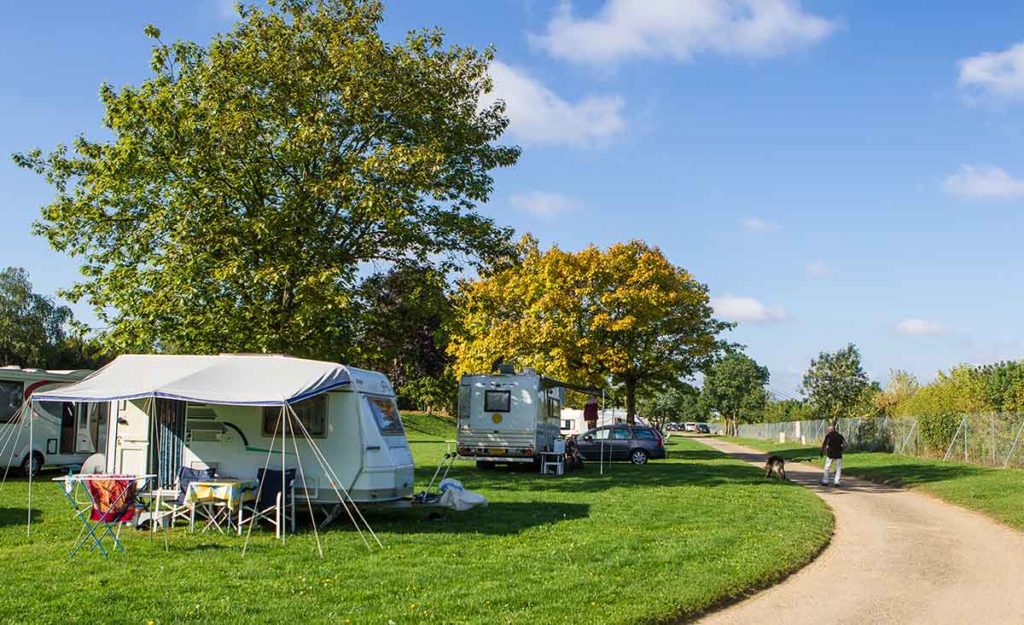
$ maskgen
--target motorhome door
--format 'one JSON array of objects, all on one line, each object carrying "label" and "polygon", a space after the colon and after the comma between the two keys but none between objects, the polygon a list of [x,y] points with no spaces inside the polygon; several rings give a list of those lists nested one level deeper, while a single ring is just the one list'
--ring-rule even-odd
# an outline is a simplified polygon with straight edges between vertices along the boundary
[{"label": "motorhome door", "polygon": [[149,418],[142,406],[131,401],[121,400],[115,403],[115,416],[112,420],[115,428],[115,471],[140,475],[148,473],[148,448]]}]

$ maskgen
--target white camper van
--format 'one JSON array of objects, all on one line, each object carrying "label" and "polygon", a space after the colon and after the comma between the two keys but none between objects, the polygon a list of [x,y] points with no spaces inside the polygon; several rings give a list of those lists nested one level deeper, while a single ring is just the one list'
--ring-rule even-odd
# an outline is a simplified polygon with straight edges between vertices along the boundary
[{"label": "white camper van", "polygon": [[567,385],[529,370],[519,373],[507,369],[501,373],[485,375],[464,375],[460,382],[458,416],[457,449],[460,457],[476,460],[478,467],[487,467],[499,463],[536,462],[541,452],[553,450],[554,441],[561,438],[560,417]]},{"label": "white camper van", "polygon": [[33,430],[31,438],[29,431],[30,418],[18,419],[18,412],[34,393],[54,390],[82,379],[89,374],[89,370],[67,370],[53,371],[6,366],[0,368],[0,468],[13,467],[36,474],[44,466],[78,466],[90,455],[101,449],[106,439],[107,420],[106,407],[70,402],[46,401],[37,403],[34,407]]},{"label": "white camper van", "polygon": [[[330,363],[273,355],[222,354],[218,356],[124,355],[80,384],[53,392],[55,397],[85,401],[110,401],[112,418],[106,454],[107,471],[140,475],[155,474],[161,486],[171,486],[181,466],[216,469],[218,475],[250,479],[269,462],[270,468],[280,468],[283,441],[284,464],[291,470],[302,463],[306,491],[314,504],[337,504],[338,497],[305,436],[295,424],[283,439],[280,429],[282,407],[289,405],[355,502],[393,501],[413,495],[413,461],[390,382],[380,373]],[[303,500],[302,481],[295,480],[296,491]]]}]

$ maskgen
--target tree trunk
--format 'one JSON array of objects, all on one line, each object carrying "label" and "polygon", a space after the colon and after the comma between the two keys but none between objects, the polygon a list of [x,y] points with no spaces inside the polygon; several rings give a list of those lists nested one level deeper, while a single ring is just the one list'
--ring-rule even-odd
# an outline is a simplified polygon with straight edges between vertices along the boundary
[{"label": "tree trunk", "polygon": [[636,384],[635,380],[627,379],[625,380],[626,392],[626,400],[627,422],[629,424],[635,424],[636,418]]}]

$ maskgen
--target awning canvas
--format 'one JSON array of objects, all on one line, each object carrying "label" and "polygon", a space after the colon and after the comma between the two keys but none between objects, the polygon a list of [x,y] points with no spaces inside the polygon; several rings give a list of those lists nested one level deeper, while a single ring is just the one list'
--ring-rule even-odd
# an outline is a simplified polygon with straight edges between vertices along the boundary
[{"label": "awning canvas", "polygon": [[220,405],[278,406],[292,403],[353,383],[350,371],[341,364],[283,356],[222,354],[209,356],[181,355],[123,355],[82,381],[51,391],[34,393],[34,401],[100,402],[138,399],[151,397]]}]

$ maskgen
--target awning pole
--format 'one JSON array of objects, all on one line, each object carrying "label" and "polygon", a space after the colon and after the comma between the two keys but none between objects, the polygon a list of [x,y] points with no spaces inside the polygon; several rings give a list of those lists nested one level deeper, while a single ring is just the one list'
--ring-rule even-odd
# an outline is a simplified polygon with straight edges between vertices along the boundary
[{"label": "awning pole", "polygon": [[[266,479],[266,475],[274,446],[276,442],[277,432],[276,423],[275,425],[273,437],[267,451],[267,455],[263,469],[263,473],[257,487],[257,498],[253,513],[250,517],[249,524],[246,535],[246,539],[243,545],[242,556],[245,556],[251,535],[252,530],[257,514],[259,497],[262,492],[262,487]],[[282,405],[282,416],[285,408]]]},{"label": "awning pole", "polygon": [[[304,494],[306,499],[318,551],[320,558],[323,559],[323,551],[318,532],[317,524],[308,491],[308,485],[305,476],[300,454],[297,445],[297,440],[295,434],[294,425],[290,425],[293,443],[293,448],[296,455],[296,459],[298,466],[299,474],[302,480]],[[288,414],[285,418],[295,418]],[[292,504],[294,507],[295,503],[293,500]]]},{"label": "awning pole", "polygon": [[28,485],[28,499],[27,522],[27,535],[31,536],[32,506],[33,476],[34,440],[33,434],[34,430],[34,419],[32,419],[32,412],[30,408],[29,413],[29,440],[28,475],[29,480]]},{"label": "awning pole", "polygon": [[[604,454],[605,440],[603,437],[601,440],[600,463],[600,475],[604,475]],[[601,403],[601,407],[599,411],[598,420],[598,424],[602,418],[605,405],[605,392],[602,388]]]},{"label": "awning pole", "polygon": [[281,461],[281,506],[278,507],[278,528],[282,542],[285,543],[286,525],[285,521],[286,517],[285,511],[286,509],[286,479],[285,470],[286,460],[285,456],[286,450],[286,437],[287,411],[285,407],[282,407],[281,416],[281,425],[282,429],[281,434],[282,438]]}]

